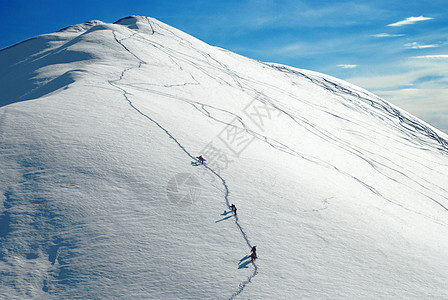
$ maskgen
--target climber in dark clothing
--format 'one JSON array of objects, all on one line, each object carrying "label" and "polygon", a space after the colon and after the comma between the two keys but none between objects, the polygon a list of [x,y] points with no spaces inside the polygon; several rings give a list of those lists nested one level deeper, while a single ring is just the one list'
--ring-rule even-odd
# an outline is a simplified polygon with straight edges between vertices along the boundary
[{"label": "climber in dark clothing", "polygon": [[235,216],[237,213],[237,209],[235,205],[233,204],[231,204],[230,208],[231,210],[234,214]]},{"label": "climber in dark clothing", "polygon": [[197,158],[201,164],[204,164],[204,161],[206,161],[205,158],[201,157],[203,156],[201,155],[198,157]]},{"label": "climber in dark clothing", "polygon": [[256,246],[253,246],[251,250],[252,254],[254,254],[255,259],[257,257],[256,254]]}]

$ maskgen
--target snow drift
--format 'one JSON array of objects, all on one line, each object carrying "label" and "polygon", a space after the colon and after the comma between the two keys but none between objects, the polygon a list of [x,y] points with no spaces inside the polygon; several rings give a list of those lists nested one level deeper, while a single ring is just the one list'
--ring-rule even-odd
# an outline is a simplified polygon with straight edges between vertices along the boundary
[{"label": "snow drift", "polygon": [[[259,62],[207,44],[149,17],[132,16],[110,24],[95,20],[28,40],[0,51],[0,183],[0,297],[10,299],[37,298],[224,299],[375,298],[448,298],[448,144],[446,135],[386,101],[354,85],[323,74],[275,64]],[[252,245],[257,245],[259,258],[252,264],[247,256]],[[202,153],[208,161],[200,166],[194,158]],[[228,212],[231,202],[238,207],[237,217]]]}]

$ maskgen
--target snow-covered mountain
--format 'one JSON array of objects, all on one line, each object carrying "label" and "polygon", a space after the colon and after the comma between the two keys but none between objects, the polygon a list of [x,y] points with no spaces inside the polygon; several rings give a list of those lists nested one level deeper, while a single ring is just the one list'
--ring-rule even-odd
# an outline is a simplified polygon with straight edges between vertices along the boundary
[{"label": "snow-covered mountain", "polygon": [[[28,40],[0,51],[0,202],[0,298],[7,299],[300,299],[379,298],[448,299],[448,136],[388,102],[360,88],[330,76],[286,66],[255,61],[206,44],[153,18],[133,16],[108,24],[96,20]],[[255,244],[259,258],[252,264],[247,256]],[[197,163],[195,157],[201,154],[207,159],[205,166]],[[231,203],[237,205],[237,217],[228,211]]]}]

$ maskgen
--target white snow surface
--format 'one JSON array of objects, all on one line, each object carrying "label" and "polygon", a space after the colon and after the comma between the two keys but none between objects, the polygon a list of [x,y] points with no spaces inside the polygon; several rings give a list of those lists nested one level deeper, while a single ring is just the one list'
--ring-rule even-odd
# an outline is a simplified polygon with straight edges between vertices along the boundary
[{"label": "white snow surface", "polygon": [[[73,26],[55,33],[39,36],[0,51],[0,299],[310,299],[448,299],[448,136],[417,118],[359,87],[323,74],[270,63],[259,62],[204,43],[176,29],[149,17],[132,16],[107,25],[99,20]],[[259,258],[253,264],[246,257],[255,244]],[[200,153],[207,159],[205,166],[194,163]],[[228,212],[231,202],[238,208],[237,218]]]}]

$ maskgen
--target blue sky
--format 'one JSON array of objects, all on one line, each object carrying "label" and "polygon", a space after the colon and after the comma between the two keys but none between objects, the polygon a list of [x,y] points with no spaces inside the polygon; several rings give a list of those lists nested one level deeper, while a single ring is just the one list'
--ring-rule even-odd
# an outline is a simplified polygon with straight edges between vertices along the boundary
[{"label": "blue sky", "polygon": [[291,0],[278,1],[268,0],[227,1],[207,0],[175,1],[162,0],[130,1],[101,1],[9,0],[0,0],[0,49],[37,35],[53,32],[67,26],[95,19],[111,23],[122,17],[135,14],[153,17],[190,34],[206,42],[258,60],[281,63],[328,74],[357,84],[394,103],[442,130],[448,133],[448,0],[421,1],[413,0],[340,1],[312,0],[303,1]]}]

